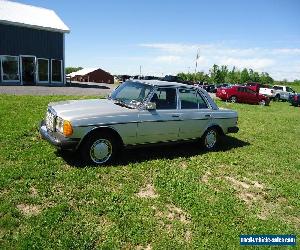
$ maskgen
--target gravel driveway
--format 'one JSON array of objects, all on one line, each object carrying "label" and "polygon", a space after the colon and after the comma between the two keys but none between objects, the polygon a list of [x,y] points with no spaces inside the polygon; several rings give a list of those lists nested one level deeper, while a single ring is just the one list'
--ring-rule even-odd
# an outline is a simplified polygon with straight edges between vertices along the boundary
[{"label": "gravel driveway", "polygon": [[76,82],[71,84],[71,86],[14,86],[0,86],[0,94],[26,95],[96,95],[107,96],[115,87],[115,85],[102,83],[84,83]]}]

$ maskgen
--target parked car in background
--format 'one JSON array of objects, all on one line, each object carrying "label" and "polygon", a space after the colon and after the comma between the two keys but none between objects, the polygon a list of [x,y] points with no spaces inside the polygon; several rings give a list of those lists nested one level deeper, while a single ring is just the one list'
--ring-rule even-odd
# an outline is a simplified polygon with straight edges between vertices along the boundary
[{"label": "parked car in background", "polygon": [[291,88],[287,86],[275,85],[274,84],[273,88],[275,92],[274,95],[274,100],[277,101],[288,101],[290,96],[291,95],[295,94],[295,91]]},{"label": "parked car in background", "polygon": [[229,83],[220,83],[222,84],[218,84],[217,87],[218,88],[226,87],[230,87],[233,85]]},{"label": "parked car in background", "polygon": [[260,83],[254,82],[249,82],[245,85],[247,86],[254,91],[266,96],[270,98],[268,99],[273,99],[275,96],[275,90],[269,86],[268,85],[264,85]]},{"label": "parked car in background", "polygon": [[225,101],[229,101],[233,103],[239,102],[242,103],[256,104],[265,105],[269,105],[270,99],[266,96],[256,92],[246,86],[231,86],[233,87],[225,88],[218,88],[217,90],[216,97],[220,98],[220,99]]},{"label": "parked car in background", "polygon": [[216,93],[217,90],[216,85],[212,84],[208,84],[210,85],[202,85],[201,87],[207,91],[207,92],[212,93]]},{"label": "parked car in background", "polygon": [[289,97],[289,102],[294,106],[299,106],[300,104],[300,93],[294,93],[296,94],[291,94]]},{"label": "parked car in background", "polygon": [[122,83],[111,95],[108,99],[78,100],[50,103],[47,110],[45,120],[41,123],[40,132],[43,138],[58,148],[78,151],[84,161],[90,164],[101,165],[111,163],[118,155],[121,147],[127,147],[158,144],[194,140],[200,140],[206,150],[214,150],[221,136],[230,133],[235,133],[239,130],[237,126],[238,116],[237,112],[229,109],[219,109],[207,92],[200,88],[178,83],[153,80],[151,81],[137,80]]}]

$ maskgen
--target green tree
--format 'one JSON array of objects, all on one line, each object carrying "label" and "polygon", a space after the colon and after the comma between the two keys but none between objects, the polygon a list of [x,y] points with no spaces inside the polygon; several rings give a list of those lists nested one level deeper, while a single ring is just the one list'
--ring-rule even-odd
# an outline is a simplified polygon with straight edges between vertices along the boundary
[{"label": "green tree", "polygon": [[274,79],[266,72],[262,72],[260,75],[260,82],[263,84],[272,84],[274,83]]},{"label": "green tree", "polygon": [[65,73],[68,74],[72,73],[73,72],[79,71],[80,70],[84,68],[80,67],[66,67],[65,69]]},{"label": "green tree", "polygon": [[247,69],[245,68],[244,68],[241,73],[241,83],[245,83],[250,80],[249,74]]}]

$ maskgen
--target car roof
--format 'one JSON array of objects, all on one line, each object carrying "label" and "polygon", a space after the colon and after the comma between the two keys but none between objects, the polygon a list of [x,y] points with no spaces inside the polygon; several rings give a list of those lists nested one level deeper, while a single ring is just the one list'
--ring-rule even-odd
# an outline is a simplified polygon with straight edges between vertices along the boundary
[{"label": "car roof", "polygon": [[176,82],[172,82],[157,80],[131,80],[132,82],[136,82],[153,86],[166,87],[184,87],[195,88],[195,86]]}]

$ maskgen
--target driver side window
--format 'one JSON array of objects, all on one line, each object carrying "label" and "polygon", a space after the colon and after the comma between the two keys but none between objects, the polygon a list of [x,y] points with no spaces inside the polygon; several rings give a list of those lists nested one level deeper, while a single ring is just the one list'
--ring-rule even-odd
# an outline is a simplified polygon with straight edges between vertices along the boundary
[{"label": "driver side window", "polygon": [[156,108],[157,110],[170,109],[176,109],[177,107],[177,100],[176,89],[174,88],[158,88],[155,92],[150,101],[156,103]]}]

